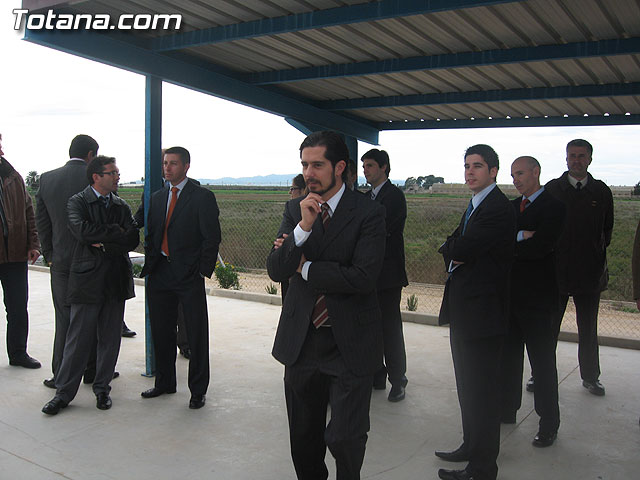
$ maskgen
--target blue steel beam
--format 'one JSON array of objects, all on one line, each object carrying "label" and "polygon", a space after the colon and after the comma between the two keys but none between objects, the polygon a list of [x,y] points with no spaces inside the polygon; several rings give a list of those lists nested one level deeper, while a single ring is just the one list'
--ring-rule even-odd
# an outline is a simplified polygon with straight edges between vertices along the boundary
[{"label": "blue steel beam", "polygon": [[383,0],[378,2],[371,2],[348,6],[264,19],[210,28],[155,38],[152,44],[155,51],[163,51],[183,49],[199,46],[304,30],[330,27],[340,25],[379,20],[482,6],[511,3],[519,0]]},{"label": "blue steel beam", "polygon": [[232,78],[162,54],[151,52],[142,48],[98,34],[84,31],[62,32],[41,30],[25,32],[25,37],[28,41],[144,75],[150,75],[171,83],[285,117],[293,117],[303,121],[309,121],[328,129],[335,130],[370,143],[378,143],[378,130],[369,123],[326,111],[276,92],[249,85]]},{"label": "blue steel beam", "polygon": [[640,82],[633,83],[594,85],[568,86],[524,88],[507,90],[498,90],[463,92],[450,92],[444,93],[365,98],[316,102],[315,105],[322,109],[330,111],[344,111],[348,110],[393,107],[420,106],[467,103],[494,102],[591,97],[635,95],[640,95]]},{"label": "blue steel beam", "polygon": [[244,82],[256,85],[263,85],[310,80],[405,72],[516,63],[605,56],[640,53],[640,37],[633,38],[571,43],[562,45],[551,45],[506,49],[499,49],[476,52],[468,52],[383,60],[283,70],[254,73],[239,76]]},{"label": "blue steel beam", "polygon": [[521,127],[566,126],[601,126],[624,125],[640,125],[640,114],[632,114],[630,115],[602,115],[554,117],[509,118],[477,119],[473,120],[469,119],[447,120],[412,121],[406,122],[401,121],[387,122],[379,122],[378,127],[381,131],[390,130],[442,129],[473,128]]}]

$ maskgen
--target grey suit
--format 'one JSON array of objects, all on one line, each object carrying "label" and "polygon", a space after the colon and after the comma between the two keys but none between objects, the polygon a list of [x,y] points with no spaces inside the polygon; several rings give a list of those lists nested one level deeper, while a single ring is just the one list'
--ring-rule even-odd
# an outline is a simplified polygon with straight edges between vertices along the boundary
[{"label": "grey suit", "polygon": [[[40,178],[40,186],[36,196],[36,222],[40,237],[44,258],[51,266],[51,287],[55,313],[55,332],[52,363],[52,371],[55,376],[62,362],[64,347],[70,320],[70,305],[66,300],[72,249],[75,241],[68,227],[67,203],[70,197],[81,191],[89,184],[86,174],[86,164],[84,160],[75,158],[70,160],[62,167],[43,173]],[[95,348],[89,361],[88,370],[95,369]]]}]

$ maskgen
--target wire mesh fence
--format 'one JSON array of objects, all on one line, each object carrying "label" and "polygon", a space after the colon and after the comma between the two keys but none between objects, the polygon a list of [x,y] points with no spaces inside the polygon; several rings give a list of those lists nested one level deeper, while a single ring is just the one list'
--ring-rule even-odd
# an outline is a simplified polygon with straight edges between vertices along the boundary
[{"label": "wire mesh fence", "polygon": [[[280,286],[270,280],[266,272],[266,260],[282,219],[285,204],[289,197],[285,190],[220,189],[214,188],[219,207],[222,238],[220,254],[225,263],[232,264],[239,277],[240,289],[251,292],[280,294]],[[446,278],[445,264],[437,250],[457,225],[470,197],[463,195],[409,195],[407,199],[408,215],[404,232],[407,275],[410,283],[403,291],[401,308],[406,311],[411,300],[417,312],[432,315],[438,315]],[[640,315],[633,301],[630,262],[635,231],[640,215],[640,198],[615,198],[615,223],[612,242],[608,250],[609,289],[602,294],[599,316],[599,335],[640,340]],[[141,189],[121,189],[120,194],[135,212],[140,200]],[[570,300],[563,322],[562,331],[576,332],[575,308]],[[208,281],[208,286],[218,287],[215,277]]]}]

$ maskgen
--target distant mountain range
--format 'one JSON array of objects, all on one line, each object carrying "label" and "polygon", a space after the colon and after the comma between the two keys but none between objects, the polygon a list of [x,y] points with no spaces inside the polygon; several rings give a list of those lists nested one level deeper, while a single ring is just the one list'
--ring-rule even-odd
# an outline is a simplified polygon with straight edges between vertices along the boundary
[{"label": "distant mountain range", "polygon": [[[272,174],[264,176],[242,177],[226,177],[215,179],[199,178],[198,180],[204,185],[245,185],[268,186],[285,186],[290,185],[291,181],[298,173],[293,173],[291,174]],[[361,185],[366,184],[366,179],[363,177],[359,177],[357,182]],[[404,185],[404,180],[392,180],[392,182],[396,184]]]}]

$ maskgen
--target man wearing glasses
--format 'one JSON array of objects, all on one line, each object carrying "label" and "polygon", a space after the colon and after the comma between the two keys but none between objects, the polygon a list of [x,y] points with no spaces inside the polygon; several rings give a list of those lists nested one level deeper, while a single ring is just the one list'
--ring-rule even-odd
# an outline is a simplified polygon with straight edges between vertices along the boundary
[{"label": "man wearing glasses", "polygon": [[67,206],[69,227],[74,239],[67,294],[70,305],[70,322],[61,365],[55,377],[57,395],[42,408],[44,414],[55,415],[75,397],[90,353],[92,341],[97,336],[97,351],[96,374],[93,386],[98,409],[106,410],[111,407],[110,386],[119,352],[125,300],[134,297],[132,270],[128,252],[136,248],[139,241],[138,229],[128,205],[116,195],[119,178],[119,173],[113,157],[97,156],[87,166],[87,175],[90,185],[69,199]]}]

